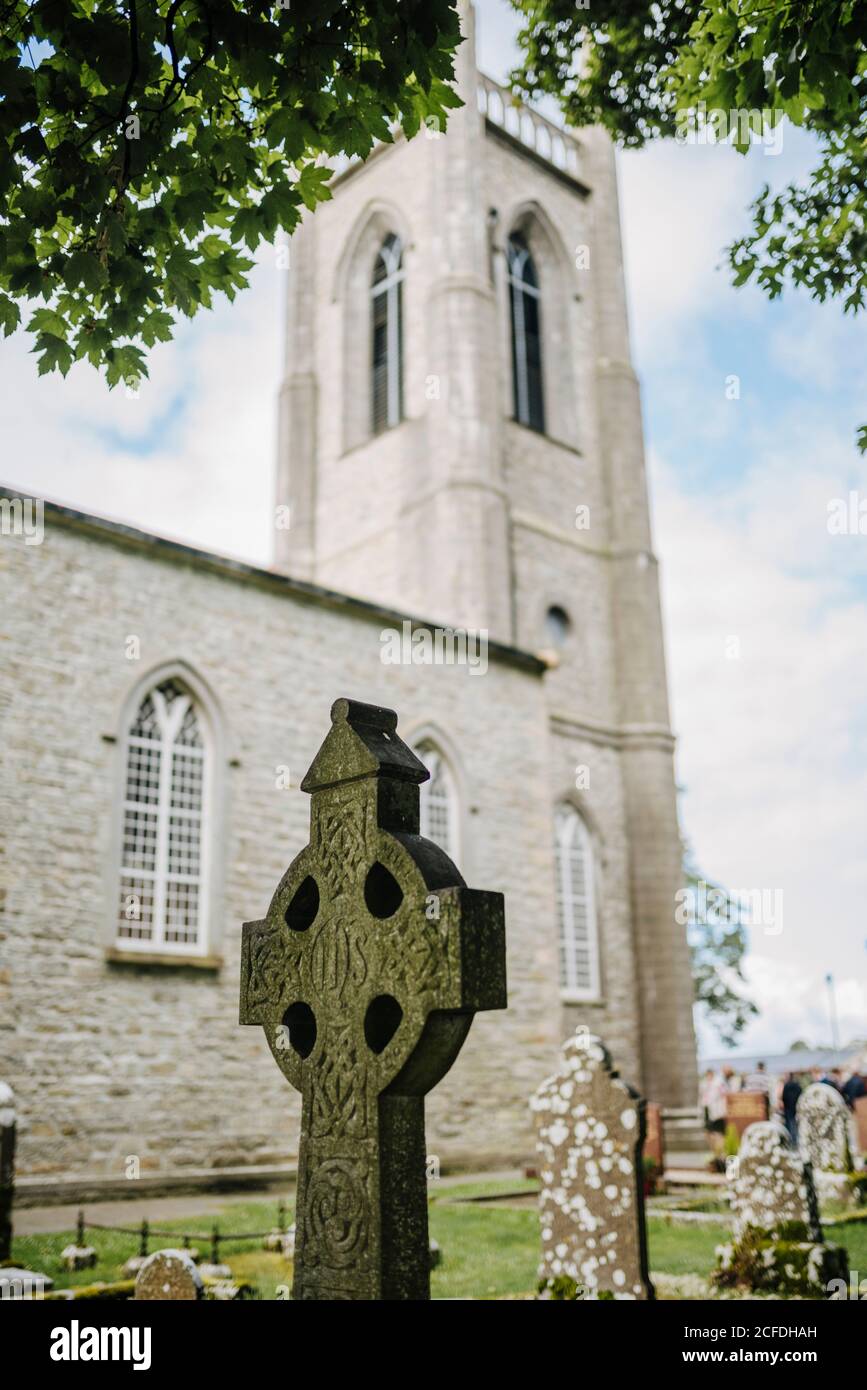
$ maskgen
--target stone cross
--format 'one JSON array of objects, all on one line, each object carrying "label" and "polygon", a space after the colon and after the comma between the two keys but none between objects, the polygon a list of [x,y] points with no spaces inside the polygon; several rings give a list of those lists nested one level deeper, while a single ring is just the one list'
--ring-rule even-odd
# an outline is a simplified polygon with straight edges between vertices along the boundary
[{"label": "stone cross", "polygon": [[730,1180],[730,1198],[734,1216],[734,1235],[739,1240],[748,1228],[755,1228],[768,1232],[778,1240],[793,1223],[804,1226],[810,1241],[819,1242],[822,1238],[818,1207],[811,1169],[791,1143],[788,1133],[778,1120],[753,1123],[744,1135]]},{"label": "stone cross", "polygon": [[564,1044],[561,1069],[541,1086],[530,1104],[535,1116],[540,1164],[540,1214],[542,1229],[541,1297],[558,1297],[557,1282],[575,1284],[574,1296],[587,1299],[646,1300],[655,1298],[648,1273],[642,1164],[644,1133],[644,1101],[613,1071],[610,1056],[599,1038],[580,1027]]},{"label": "stone cross", "polygon": [[442,849],[419,835],[419,785],[429,773],[396,733],[397,716],[389,710],[340,698],[331,710],[332,726],[300,787],[312,795],[310,839],[278,885],[265,919],[243,925],[240,1022],[261,1025],[278,1067],[303,1096],[297,1197],[294,1299],[426,1299],[430,1297],[423,1097],[451,1068],[477,1011],[506,1007],[503,895],[470,889]]},{"label": "stone cross", "polygon": [[9,1260],[11,1256],[12,1230],[12,1213],[14,1182],[14,1167],[16,1140],[16,1117],[13,1092],[6,1082],[0,1082],[0,1261]]},{"label": "stone cross", "polygon": [[820,1082],[809,1085],[798,1099],[796,1111],[799,1145],[804,1156],[812,1163],[815,1174],[829,1173],[844,1174],[852,1167],[849,1142],[849,1113],[844,1098],[833,1086]]}]

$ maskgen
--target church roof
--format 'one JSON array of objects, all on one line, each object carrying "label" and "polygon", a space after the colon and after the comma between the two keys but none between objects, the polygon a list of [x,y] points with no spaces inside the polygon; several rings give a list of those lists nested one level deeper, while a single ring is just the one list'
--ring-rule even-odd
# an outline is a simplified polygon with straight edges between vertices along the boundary
[{"label": "church roof", "polygon": [[[250,584],[275,594],[344,611],[361,619],[397,627],[408,620],[414,627],[430,629],[442,625],[415,615],[393,609],[261,566],[215,552],[208,551],[94,514],[82,511],[0,484],[0,497],[43,502],[46,518],[69,529],[78,530],[97,540],[131,549],[157,561],[189,565],[240,583]],[[543,675],[548,668],[542,659],[523,649],[489,639],[487,645],[488,658],[523,670],[532,675]]]}]

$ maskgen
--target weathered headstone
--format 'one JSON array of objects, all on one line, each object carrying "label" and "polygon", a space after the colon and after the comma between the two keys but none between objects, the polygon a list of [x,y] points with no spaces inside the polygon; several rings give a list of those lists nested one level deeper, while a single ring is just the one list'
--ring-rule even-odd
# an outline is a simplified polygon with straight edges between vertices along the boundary
[{"label": "weathered headstone", "polygon": [[863,1158],[867,1157],[867,1095],[854,1100],[854,1111],[858,1151]]},{"label": "weathered headstone", "polygon": [[752,1124],[743,1139],[738,1156],[730,1164],[730,1198],[734,1216],[733,1241],[717,1247],[717,1267],[712,1279],[721,1287],[739,1286],[807,1297],[825,1297],[830,1280],[848,1277],[848,1259],[843,1248],[824,1243],[811,1167],[794,1146],[785,1127],[777,1120]]},{"label": "weathered headstone", "polygon": [[165,1249],[153,1253],[145,1259],[136,1278],[134,1298],[139,1301],[166,1300],[193,1301],[203,1299],[205,1295],[203,1279],[187,1251],[174,1249]]},{"label": "weathered headstone", "polygon": [[732,1164],[731,1201],[734,1217],[734,1233],[738,1239],[748,1227],[760,1228],[779,1238],[782,1230],[797,1222],[804,1226],[812,1241],[820,1241],[822,1236],[818,1207],[810,1169],[793,1146],[785,1128],[775,1120],[752,1125],[744,1138],[738,1157]]},{"label": "weathered headstone", "polygon": [[849,1112],[842,1095],[832,1086],[818,1081],[807,1087],[799,1097],[796,1110],[799,1144],[804,1157],[811,1162],[815,1174],[845,1174],[852,1168],[849,1140]]},{"label": "weathered headstone", "polygon": [[14,1168],[16,1137],[16,1115],[12,1089],[6,1082],[0,1082],[0,1261],[11,1259],[12,1229],[12,1211],[14,1191]]},{"label": "weathered headstone", "polygon": [[332,706],[330,730],[301,785],[312,796],[310,841],[279,883],[265,919],[243,927],[240,1021],[262,1026],[277,1064],[302,1095],[293,1298],[298,1299],[426,1299],[430,1296],[423,1096],[443,1077],[457,1056],[476,1011],[506,1007],[503,895],[469,889],[443,850],[419,836],[419,786],[428,772],[397,734],[394,712],[341,698]]},{"label": "weathered headstone", "polygon": [[647,1266],[642,1163],[644,1120],[642,1099],[613,1071],[610,1057],[599,1038],[580,1028],[563,1046],[561,1069],[541,1086],[531,1101],[536,1125],[541,1184],[542,1261],[539,1269],[541,1297],[577,1297],[589,1299],[646,1300],[655,1297]]},{"label": "weathered headstone", "polygon": [[739,1142],[751,1125],[768,1121],[769,1113],[769,1098],[765,1092],[755,1091],[730,1092],[726,1097],[726,1124],[735,1127]]}]

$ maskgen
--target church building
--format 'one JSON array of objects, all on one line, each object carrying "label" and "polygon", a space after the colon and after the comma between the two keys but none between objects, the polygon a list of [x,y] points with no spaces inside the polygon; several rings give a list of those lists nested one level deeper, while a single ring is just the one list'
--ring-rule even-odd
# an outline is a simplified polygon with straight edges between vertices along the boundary
[{"label": "church building", "polygon": [[427,1100],[427,1148],[444,1163],[502,1164],[532,1159],[529,1096],[555,1068],[561,1038],[581,1024],[603,1037],[624,1079],[670,1110],[696,1105],[696,1069],[689,950],[675,915],[681,860],[657,568],[650,531],[639,390],[630,357],[613,146],[601,130],[562,131],[477,71],[471,33],[456,55],[462,106],[443,133],[431,128],[336,170],[332,200],[305,217],[291,241],[272,568],[260,568],[46,501],[40,544],[13,533],[0,536],[3,882],[0,904],[1,1077],[14,1085],[19,1113],[18,1171],[22,1177],[123,1179],[133,1159],[142,1175],[286,1164],[297,1154],[300,1099],[276,1069],[260,1030],[238,1026],[241,922],[263,917],[284,870],[308,841],[309,800],[299,785],[327,732],[332,701],[343,696],[396,710],[399,732],[431,772],[422,792],[422,830],[452,856],[468,884],[506,894],[508,1009],[478,1015],[455,1066]]}]

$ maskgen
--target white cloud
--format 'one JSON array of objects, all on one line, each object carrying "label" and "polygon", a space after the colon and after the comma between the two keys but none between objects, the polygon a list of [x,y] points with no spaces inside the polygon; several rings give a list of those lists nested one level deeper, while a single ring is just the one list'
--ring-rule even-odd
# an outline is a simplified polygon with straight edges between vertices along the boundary
[{"label": "white cloud", "polygon": [[[751,947],[783,973],[797,968],[815,992],[829,968],[845,980],[866,967],[862,905],[867,887],[867,859],[862,848],[867,779],[861,730],[867,674],[867,602],[857,590],[847,592],[815,562],[810,575],[798,573],[798,551],[786,552],[775,531],[781,516],[795,536],[815,525],[827,487],[808,448],[806,460],[789,452],[787,473],[768,467],[759,455],[746,478],[723,503],[685,494],[670,467],[653,460],[657,541],[661,556],[674,722],[679,739],[678,774],[684,787],[683,816],[701,871],[735,889],[781,889],[783,896],[783,929],[778,935],[753,930]],[[796,1019],[778,1006],[780,997],[765,990],[764,1007],[771,1012],[756,1028],[770,1030],[779,1049]],[[731,638],[739,643],[739,657],[730,659]],[[844,543],[824,535],[825,546]]]},{"label": "white cloud", "polygon": [[[748,1054],[784,1052],[794,1040],[802,1039],[812,1046],[830,1046],[832,1039],[829,995],[823,976],[817,977],[796,962],[782,961],[775,956],[753,953],[748,964],[746,990],[762,1010],[762,1015],[747,1029],[737,1045],[737,1051]],[[864,1036],[867,1016],[867,988],[863,981],[851,976],[836,979],[834,988],[839,1042],[844,1045],[856,1038]],[[700,1051],[703,1055],[718,1056],[724,1051],[716,1034],[709,1028],[701,1027]]]},{"label": "white cloud", "polygon": [[110,393],[98,373],[87,364],[77,364],[65,380],[55,373],[38,379],[28,337],[22,330],[0,345],[0,365],[6,396],[1,430],[2,480],[87,510],[131,521],[134,525],[172,535],[201,546],[267,562],[271,560],[276,396],[281,364],[280,336],[284,273],[275,268],[272,248],[266,247],[252,277],[252,286],[231,305],[223,300],[213,312],[203,312],[191,323],[183,322],[174,341],[155,350],[150,359],[150,374],[137,399],[130,399],[121,386]]}]

